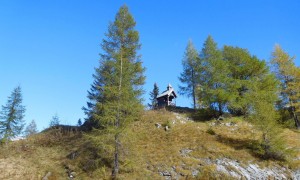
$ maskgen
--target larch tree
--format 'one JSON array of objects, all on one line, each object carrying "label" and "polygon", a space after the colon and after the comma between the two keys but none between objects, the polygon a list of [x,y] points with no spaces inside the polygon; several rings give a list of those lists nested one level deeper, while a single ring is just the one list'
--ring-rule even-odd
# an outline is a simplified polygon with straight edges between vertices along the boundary
[{"label": "larch tree", "polygon": [[294,120],[295,125],[297,129],[300,129],[300,124],[298,114],[300,111],[300,68],[296,67],[294,63],[295,57],[290,57],[288,53],[283,50],[279,45],[275,45],[274,51],[272,53],[272,57],[271,62],[276,76],[280,82],[280,91],[281,105],[279,105],[283,108],[288,108],[289,111],[291,115]]},{"label": "larch tree", "polygon": [[102,42],[101,46],[103,51],[100,55],[100,66],[96,68],[96,72],[94,75],[94,82],[88,95],[89,101],[86,110],[87,115],[91,118],[93,122],[96,122],[100,130],[98,130],[99,134],[96,138],[101,139],[100,135],[105,133],[105,137],[103,141],[101,141],[103,148],[113,147],[112,160],[113,158],[112,169],[112,178],[116,179],[119,173],[120,161],[120,149],[122,143],[120,139],[128,124],[133,121],[138,120],[143,109],[141,94],[142,95],[144,91],[142,86],[143,86],[145,79],[144,73],[145,69],[142,65],[141,58],[138,52],[141,46],[139,42],[139,33],[135,29],[136,22],[130,13],[127,6],[125,5],[120,8],[115,17],[114,22],[110,23],[106,37]]},{"label": "larch tree", "polygon": [[2,110],[0,113],[0,137],[2,142],[6,142],[12,138],[17,136],[20,135],[23,129],[24,125],[24,120],[23,120],[25,112],[25,106],[22,105],[22,98],[21,87],[19,86],[12,91],[11,96],[8,97],[8,100],[5,106],[2,106]]},{"label": "larch tree", "polygon": [[187,97],[191,97],[193,101],[193,108],[196,109],[196,89],[199,84],[200,60],[200,58],[197,51],[194,46],[191,40],[190,40],[186,48],[183,59],[182,60],[183,71],[180,75],[179,79],[180,81],[183,85],[179,87],[179,93],[182,95],[186,95]]},{"label": "larch tree", "polygon": [[226,90],[226,86],[228,79],[227,77],[228,73],[228,67],[227,62],[223,60],[222,53],[217,47],[217,43],[213,39],[211,36],[208,36],[203,46],[200,56],[202,63],[203,70],[200,71],[200,81],[201,91],[198,91],[198,95],[199,101],[202,101],[204,105],[209,107],[218,111],[218,115],[222,115],[226,106],[229,96],[228,92]]},{"label": "larch tree", "polygon": [[24,133],[26,137],[27,136],[30,136],[35,134],[38,133],[37,126],[34,120],[32,120],[25,129]]},{"label": "larch tree", "polygon": [[50,121],[49,126],[50,127],[58,126],[60,124],[60,120],[58,115],[56,114],[55,114]]},{"label": "larch tree", "polygon": [[262,132],[261,137],[259,140],[259,144],[257,144],[256,151],[257,154],[266,159],[273,159],[284,160],[289,152],[289,151],[282,137],[282,130],[277,122],[278,116],[277,112],[275,110],[275,103],[278,97],[277,94],[277,82],[275,79],[275,77],[269,74],[265,74],[259,78],[261,83],[254,82],[254,85],[252,89],[250,94],[251,98],[248,99],[248,103],[251,104],[251,113],[247,115],[247,118],[254,124],[256,128]]},{"label": "larch tree", "polygon": [[266,83],[261,81],[261,77],[270,76],[270,72],[265,62],[260,60],[256,57],[251,55],[247,50],[242,48],[229,46],[224,46],[223,51],[223,59],[227,62],[229,71],[228,72],[227,90],[229,94],[228,103],[228,109],[231,113],[239,116],[248,114],[251,108],[250,104],[251,98],[252,98],[250,94],[252,93],[255,86],[259,86],[261,83],[265,83],[265,86],[271,86],[270,89],[274,88],[275,79],[270,78],[266,79],[272,81],[272,83]]},{"label": "larch tree", "polygon": [[151,104],[148,104],[148,105],[151,109],[155,109],[156,108],[158,104],[157,99],[156,99],[159,94],[159,86],[158,88],[157,83],[154,83],[154,85],[153,89],[150,93],[150,98]]}]

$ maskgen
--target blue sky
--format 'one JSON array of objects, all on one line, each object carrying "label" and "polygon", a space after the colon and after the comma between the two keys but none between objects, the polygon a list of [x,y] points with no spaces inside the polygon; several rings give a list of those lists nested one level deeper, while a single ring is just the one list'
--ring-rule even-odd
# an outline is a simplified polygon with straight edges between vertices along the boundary
[{"label": "blue sky", "polygon": [[[181,62],[186,45],[190,38],[199,51],[208,34],[212,35],[220,48],[225,44],[245,48],[261,59],[269,60],[271,52],[276,42],[291,55],[300,56],[300,0],[272,1],[267,0],[237,1],[232,0],[190,1],[159,0],[145,1],[115,1],[51,0],[46,1],[20,0],[0,0],[0,105],[4,105],[14,87],[21,85],[23,93],[23,103],[27,109],[25,118],[27,123],[34,119],[40,130],[48,126],[52,116],[57,114],[63,124],[75,124],[79,118],[84,118],[84,114],[81,109],[86,103],[87,92],[93,80],[94,67],[98,66],[99,54],[101,50],[100,45],[108,26],[109,22],[114,20],[115,15],[121,5],[127,4],[137,23],[136,29],[140,32],[140,41],[142,45],[141,53],[146,72],[147,80],[144,88],[146,92],[144,98],[148,101],[154,82],[158,83],[162,92],[170,82],[176,90],[179,84],[178,77],[182,69]],[[177,106],[190,106],[190,100],[180,96],[177,100]],[[300,65],[298,57],[295,64]]]}]

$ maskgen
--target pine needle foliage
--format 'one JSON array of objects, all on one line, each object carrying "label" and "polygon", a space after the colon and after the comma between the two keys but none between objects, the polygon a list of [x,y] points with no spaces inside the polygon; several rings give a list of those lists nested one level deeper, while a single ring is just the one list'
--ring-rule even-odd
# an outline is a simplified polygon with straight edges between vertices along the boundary
[{"label": "pine needle foliage", "polygon": [[158,88],[157,83],[154,83],[154,85],[153,89],[150,93],[150,98],[151,104],[148,104],[148,106],[152,109],[153,109],[157,108],[158,104],[157,99],[156,99],[159,94],[159,86]]},{"label": "pine needle foliage", "polygon": [[180,74],[179,78],[180,82],[184,85],[180,86],[179,87],[179,92],[181,95],[185,95],[188,97],[192,98],[193,102],[193,108],[196,109],[196,89],[199,85],[199,78],[200,72],[201,72],[199,68],[201,67],[200,60],[198,53],[191,40],[189,40],[182,61],[183,72]]},{"label": "pine needle foliage", "polygon": [[138,120],[143,109],[141,96],[143,93],[142,85],[144,84],[145,78],[143,74],[145,70],[142,65],[141,58],[137,51],[139,50],[141,46],[139,42],[139,33],[135,29],[136,22],[130,13],[127,6],[123,5],[119,10],[115,17],[115,21],[109,24],[108,31],[105,35],[106,37],[102,42],[101,46],[103,51],[101,54],[100,65],[96,70],[94,77],[94,82],[88,94],[89,101],[87,108],[84,109],[90,120],[99,129],[99,138],[101,142],[101,134],[107,136],[107,141],[104,141],[101,146],[107,149],[114,149],[112,178],[116,178],[119,170],[119,159],[121,143],[120,138],[127,125],[136,120]]},{"label": "pine needle foliage", "polygon": [[198,93],[199,102],[203,102],[203,105],[211,108],[218,111],[219,115],[223,114],[226,107],[226,103],[228,102],[229,94],[226,89],[226,85],[228,80],[227,76],[228,72],[228,66],[227,62],[223,60],[222,52],[218,48],[216,43],[211,36],[208,36],[203,46],[200,56],[202,60],[202,64],[203,68],[200,71],[200,90]]},{"label": "pine needle foliage", "polygon": [[279,45],[275,45],[274,51],[272,53],[272,57],[271,62],[276,76],[280,82],[280,103],[279,108],[284,109],[288,109],[289,113],[290,111],[290,115],[294,120],[296,129],[300,129],[300,123],[299,119],[298,114],[300,111],[300,68],[295,66],[294,62],[295,58],[296,57],[290,57],[288,53],[283,50]]},{"label": "pine needle foliage", "polygon": [[277,99],[277,95],[276,88],[270,89],[264,89],[263,84],[260,86],[256,86],[254,90],[251,94],[252,99],[251,100],[252,108],[253,106],[252,112],[248,117],[258,130],[261,131],[261,136],[260,141],[256,148],[255,152],[263,158],[265,159],[286,160],[289,154],[289,152],[286,147],[287,147],[282,134],[283,131],[277,123],[278,115],[275,110],[274,105]]},{"label": "pine needle foliage", "polygon": [[10,140],[12,138],[18,136],[22,132],[24,125],[24,119],[23,121],[25,110],[25,106],[22,105],[22,100],[23,100],[20,86],[18,86],[12,91],[11,96],[8,97],[8,100],[5,106],[2,106],[2,110],[0,113],[0,137],[2,142],[6,142]]},{"label": "pine needle foliage", "polygon": [[60,120],[58,115],[56,114],[55,114],[50,121],[49,126],[50,127],[58,126],[60,124]]},{"label": "pine needle foliage", "polygon": [[[224,46],[223,51],[223,56],[228,65],[229,72],[227,76],[228,78],[227,85],[227,89],[229,96],[227,105],[229,112],[235,115],[241,116],[245,116],[250,113],[250,107],[249,105],[252,99],[251,94],[257,86],[261,86],[262,83],[267,88],[276,89],[276,86],[274,86],[276,83],[274,77],[269,73],[269,69],[264,61],[260,60],[256,57],[251,55],[248,50],[237,47],[228,46]],[[259,91],[261,89],[256,89]]]},{"label": "pine needle foliage", "polygon": [[33,120],[27,125],[29,126],[26,126],[24,133],[26,137],[27,135],[27,137],[35,134],[38,133],[37,126],[34,120]]}]

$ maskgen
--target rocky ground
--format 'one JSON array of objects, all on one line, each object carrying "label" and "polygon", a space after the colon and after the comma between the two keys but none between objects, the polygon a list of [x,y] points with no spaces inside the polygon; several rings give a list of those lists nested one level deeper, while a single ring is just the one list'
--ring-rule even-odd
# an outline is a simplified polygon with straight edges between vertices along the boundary
[{"label": "rocky ground", "polygon": [[[193,150],[187,148],[185,149],[181,149],[178,153],[185,158],[190,158],[194,160],[194,161],[198,161],[197,166],[193,168],[185,167],[184,168],[185,164],[182,164],[181,168],[190,169],[193,178],[197,178],[200,172],[201,166],[213,166],[217,172],[225,176],[230,179],[245,179],[249,180],[256,179],[287,179],[300,180],[300,169],[292,170],[287,168],[283,166],[277,165],[269,167],[261,167],[257,164],[250,161],[246,163],[242,163],[237,160],[225,158],[220,158],[213,160],[209,158],[196,158],[191,155]],[[173,166],[168,168],[157,168],[159,174],[167,180],[176,179],[181,179],[186,175],[176,172],[176,170],[179,167]],[[173,112],[175,119],[171,120],[173,125],[179,124],[194,123],[190,118],[180,115],[182,114],[174,113]],[[238,128],[238,124],[231,122],[226,122],[218,121],[216,122],[209,123],[210,126],[224,126],[229,127],[229,131],[234,131]],[[245,123],[250,127],[253,125]]]}]

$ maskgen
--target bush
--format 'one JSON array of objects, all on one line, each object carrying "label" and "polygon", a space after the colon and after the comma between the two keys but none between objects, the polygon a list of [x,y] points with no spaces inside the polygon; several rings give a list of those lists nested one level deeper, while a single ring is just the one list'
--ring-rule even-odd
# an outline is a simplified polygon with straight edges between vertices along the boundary
[{"label": "bush", "polygon": [[168,128],[171,128],[172,124],[171,124],[170,120],[167,120],[166,122],[161,125],[164,127],[168,126]]},{"label": "bush", "polygon": [[211,135],[216,135],[215,131],[210,127],[209,127],[206,132],[207,133]]},{"label": "bush", "polygon": [[217,118],[218,112],[215,110],[208,108],[204,108],[202,109],[196,110],[196,111],[192,116],[193,119],[199,121],[206,121],[210,120],[214,118]]},{"label": "bush", "polygon": [[261,158],[265,159],[286,160],[288,153],[286,149],[286,143],[282,139],[282,133],[283,131],[278,124],[278,115],[275,110],[273,105],[265,99],[258,96],[253,97],[254,102],[253,105],[254,113],[249,116],[249,120],[252,121],[256,128],[262,132],[261,137],[258,144],[256,152]]}]

